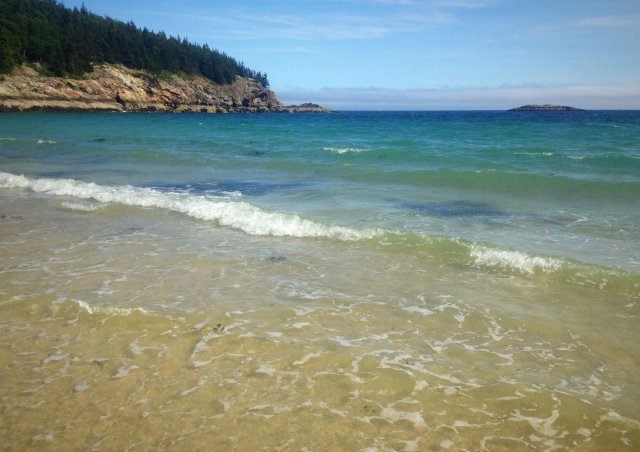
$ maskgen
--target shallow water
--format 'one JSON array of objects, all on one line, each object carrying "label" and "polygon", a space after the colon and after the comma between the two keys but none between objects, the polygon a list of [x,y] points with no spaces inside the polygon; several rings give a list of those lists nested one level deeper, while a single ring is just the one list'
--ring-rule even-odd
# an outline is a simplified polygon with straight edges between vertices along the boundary
[{"label": "shallow water", "polygon": [[[376,128],[362,119],[316,116],[227,117],[133,115],[132,129],[117,129],[125,115],[5,115],[15,139],[0,142],[0,398],[0,437],[6,448],[95,449],[167,448],[359,450],[524,449],[636,450],[640,442],[640,351],[637,323],[640,281],[632,251],[638,248],[637,199],[609,188],[580,197],[581,179],[574,175],[567,180],[578,185],[560,199],[555,188],[532,184],[534,194],[515,193],[492,184],[482,193],[477,184],[460,199],[459,178],[436,190],[444,181],[395,181],[397,170],[375,162],[361,162],[367,178],[332,158],[359,158],[372,145],[359,135]],[[203,134],[210,141],[240,140],[225,158],[188,145],[199,121],[223,128]],[[253,140],[271,138],[269,153],[288,153],[284,161],[240,154],[247,126]],[[169,147],[147,131],[157,121],[191,128]],[[448,148],[480,146],[495,123],[484,124],[466,137],[438,141]],[[107,137],[97,145],[114,147],[97,164],[87,136]],[[159,157],[143,157],[148,173],[134,163],[136,142]],[[56,142],[29,144],[20,121],[31,123],[29,134]],[[305,158],[290,148],[318,149],[303,172]],[[582,177],[590,181],[614,177],[595,171]],[[177,149],[183,145],[189,158],[181,169]],[[475,174],[473,158],[459,160]],[[71,118],[77,131],[59,129]],[[511,124],[524,141],[524,126]],[[535,141],[535,122],[529,125],[529,138]],[[336,130],[332,136],[323,124],[328,120]],[[71,143],[61,135],[86,137]],[[58,146],[59,156],[41,146]],[[465,172],[448,161],[447,170]],[[390,144],[401,137],[380,136]],[[502,148],[515,145],[503,136]]]}]

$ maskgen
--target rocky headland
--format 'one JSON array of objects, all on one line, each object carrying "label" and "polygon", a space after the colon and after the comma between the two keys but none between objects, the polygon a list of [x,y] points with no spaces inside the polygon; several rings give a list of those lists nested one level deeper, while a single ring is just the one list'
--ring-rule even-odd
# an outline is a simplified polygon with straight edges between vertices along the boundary
[{"label": "rocky headland", "polygon": [[510,111],[585,111],[585,110],[573,107],[567,106],[556,105],[548,104],[541,105],[527,105],[507,110]]},{"label": "rocky headland", "polygon": [[277,98],[275,93],[254,79],[237,76],[234,83],[226,85],[214,84],[211,80],[198,76],[180,77],[174,74],[167,74],[163,77],[141,70],[128,69],[124,65],[94,65],[94,70],[85,74],[81,79],[43,76],[35,68],[23,65],[16,67],[11,74],[0,75],[0,111],[96,111],[169,112],[233,113],[244,112],[324,112],[331,111],[315,104],[305,104],[285,107]]}]

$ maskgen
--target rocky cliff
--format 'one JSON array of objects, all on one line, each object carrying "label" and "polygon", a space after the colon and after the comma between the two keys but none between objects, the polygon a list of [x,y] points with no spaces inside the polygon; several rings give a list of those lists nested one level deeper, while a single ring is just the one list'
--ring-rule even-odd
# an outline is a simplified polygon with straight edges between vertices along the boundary
[{"label": "rocky cliff", "polygon": [[144,71],[129,69],[121,65],[96,65],[93,72],[87,74],[81,79],[42,76],[32,67],[19,66],[9,75],[0,75],[0,111],[147,111],[223,113],[238,112],[272,112],[327,111],[321,107],[313,109],[283,106],[272,91],[253,79],[237,77],[234,83],[229,85],[217,85],[203,77],[182,78],[175,75],[160,77]]}]

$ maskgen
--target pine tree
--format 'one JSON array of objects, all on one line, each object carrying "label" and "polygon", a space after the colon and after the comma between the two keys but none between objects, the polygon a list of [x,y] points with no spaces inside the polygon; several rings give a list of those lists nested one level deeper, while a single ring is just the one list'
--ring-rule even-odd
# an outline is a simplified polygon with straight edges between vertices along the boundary
[{"label": "pine tree", "polygon": [[0,73],[9,73],[16,64],[39,63],[45,72],[56,75],[79,75],[92,70],[92,63],[119,63],[134,69],[144,69],[157,73],[165,71],[193,75],[201,75],[221,84],[232,83],[237,75],[254,78],[266,85],[268,81],[265,74],[251,70],[227,55],[204,45],[197,45],[179,37],[169,37],[163,32],[157,33],[139,28],[132,22],[126,23],[90,13],[83,3],[81,8],[68,9],[55,0],[0,0]]}]

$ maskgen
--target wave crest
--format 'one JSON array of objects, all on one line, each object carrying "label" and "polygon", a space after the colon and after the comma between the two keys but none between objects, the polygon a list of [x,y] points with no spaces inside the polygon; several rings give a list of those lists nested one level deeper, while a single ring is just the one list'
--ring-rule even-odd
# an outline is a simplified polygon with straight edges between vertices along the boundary
[{"label": "wave crest", "polygon": [[498,267],[512,269],[525,273],[532,274],[537,270],[549,273],[559,270],[562,264],[559,259],[548,257],[531,256],[522,252],[488,248],[490,247],[472,245],[470,252],[470,256],[474,259],[476,265],[492,267]]},{"label": "wave crest", "polygon": [[224,201],[200,195],[170,192],[161,192],[154,189],[129,186],[106,186],[69,179],[31,179],[22,175],[16,175],[8,173],[0,173],[0,187],[29,189],[36,192],[52,195],[94,200],[104,204],[117,203],[137,207],[161,208],[184,214],[201,220],[217,222],[219,225],[241,230],[252,235],[288,236],[295,237],[325,237],[343,240],[355,240],[368,239],[381,235],[382,231],[375,229],[358,230],[336,225],[326,225],[302,218],[295,214],[266,211],[262,209],[245,202]]}]

